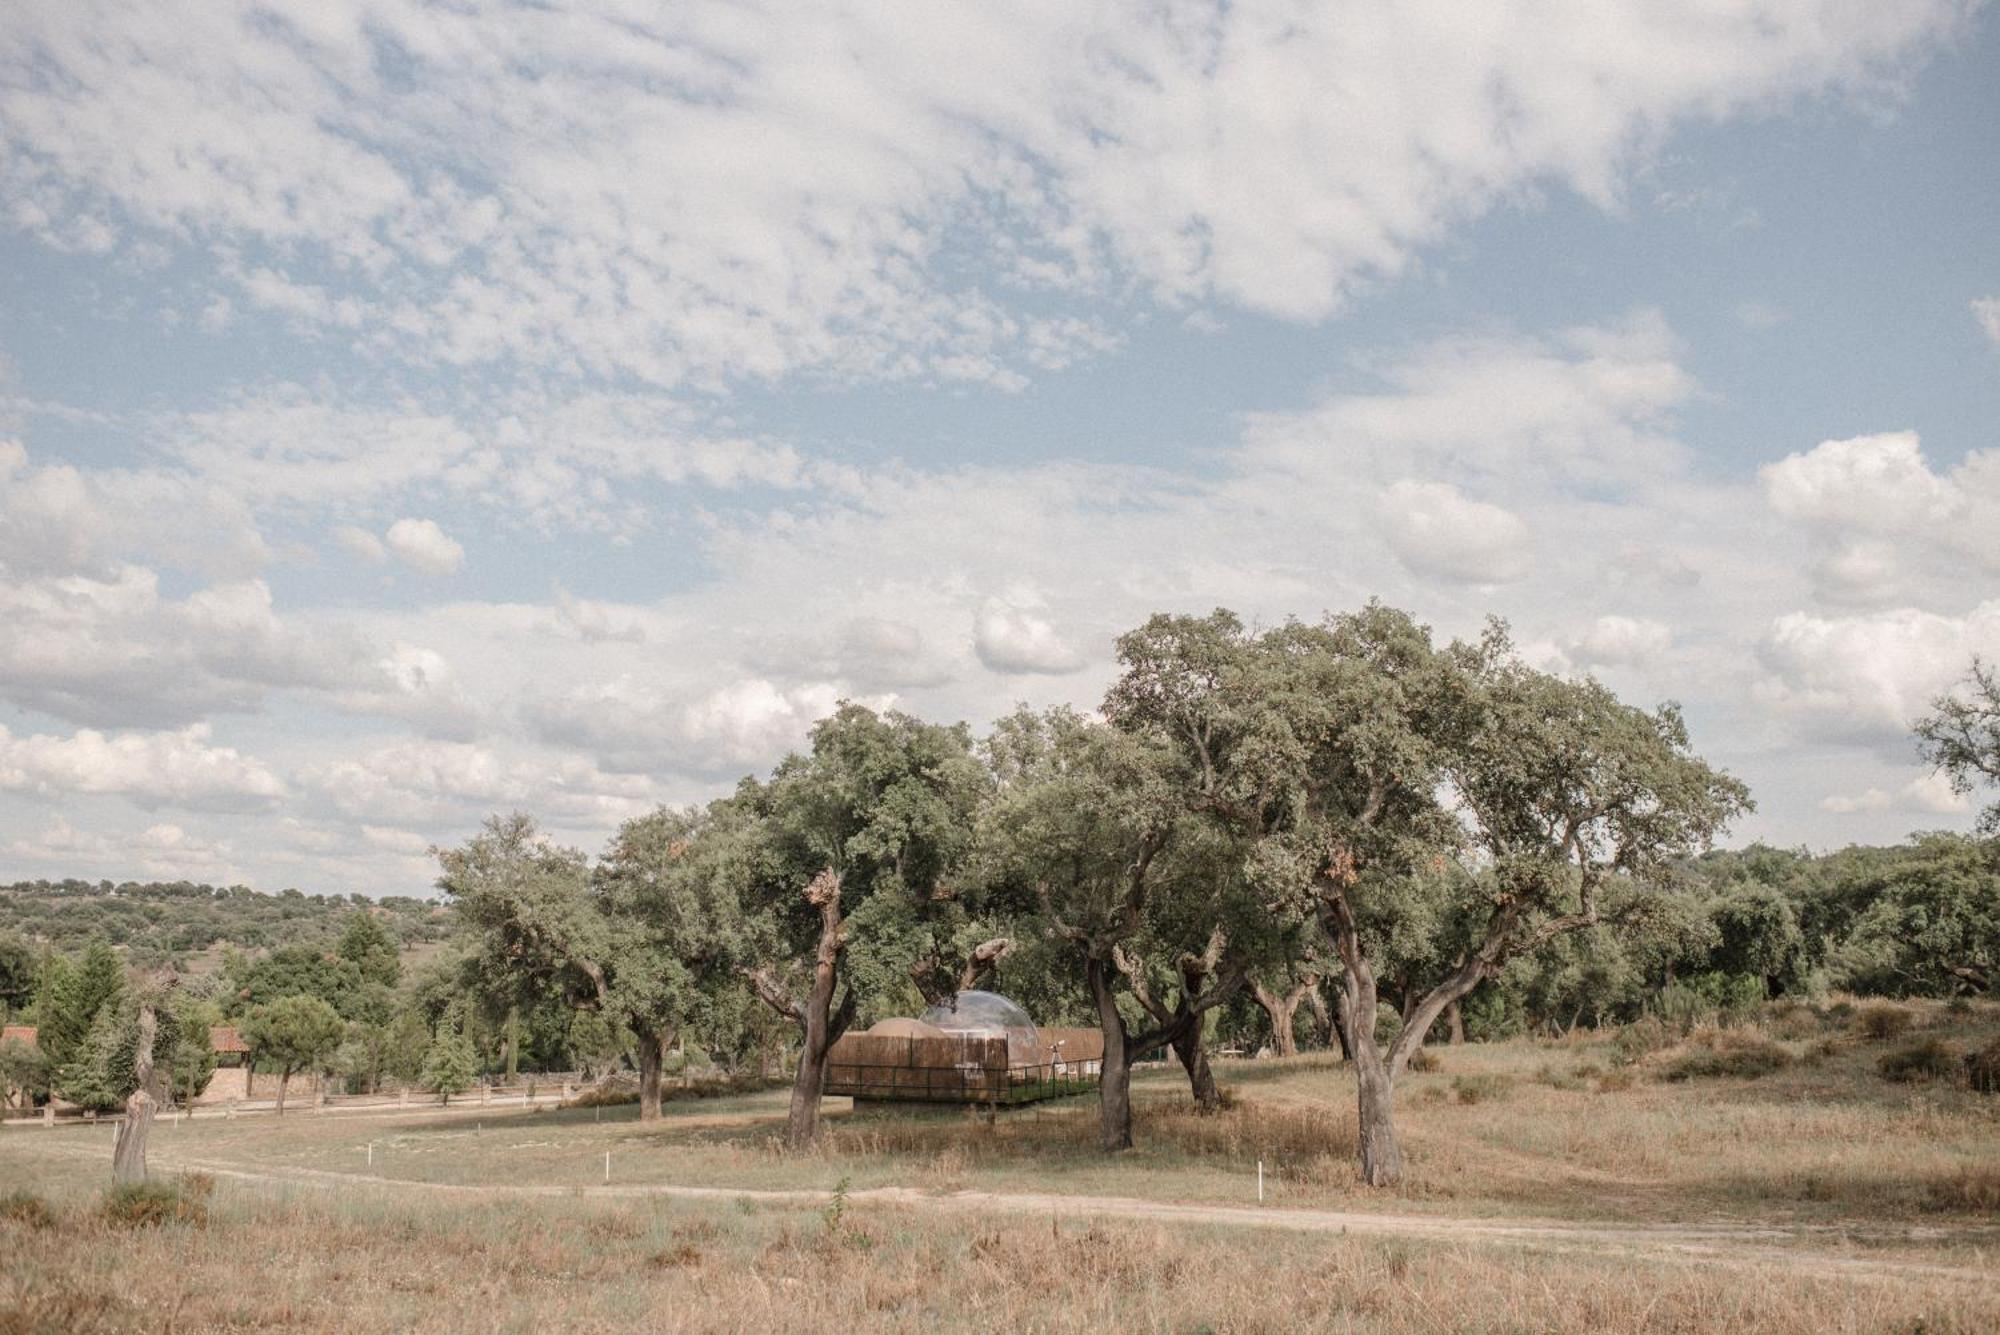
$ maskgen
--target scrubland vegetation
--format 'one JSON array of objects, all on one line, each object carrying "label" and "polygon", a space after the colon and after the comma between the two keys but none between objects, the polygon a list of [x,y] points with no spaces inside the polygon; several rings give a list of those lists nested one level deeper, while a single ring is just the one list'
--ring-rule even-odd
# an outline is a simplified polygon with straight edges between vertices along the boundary
[{"label": "scrubland vegetation", "polygon": [[[579,1327],[646,1319],[697,1329],[874,1324],[893,1328],[1354,1329],[1981,1330],[2000,1319],[2000,1104],[1967,1085],[1962,1059],[2000,1038],[2000,1007],[1899,1002],[1900,1025],[1884,1025],[1879,1009],[1838,1000],[1773,1006],[1741,1018],[1442,1047],[1405,1090],[1406,1182],[1388,1193],[1355,1182],[1350,1074],[1333,1054],[1220,1064],[1224,1108],[1196,1113],[1176,1072],[1143,1070],[1135,1084],[1136,1149],[1106,1159],[1088,1099],[997,1114],[832,1111],[820,1146],[807,1155],[783,1151],[785,1099],[777,1093],[667,1103],[659,1121],[639,1122],[635,1107],[392,1118],[227,1119],[213,1114],[156,1133],[154,1187],[107,1197],[97,1183],[106,1132],[15,1130],[0,1138],[0,1174],[21,1185],[0,1212],[0,1329],[129,1329],[154,1324],[334,1329]],[[1341,1225],[1267,1229],[1194,1217],[1128,1218],[1120,1201],[1260,1209],[1275,1223],[1343,1211]],[[1879,1064],[1913,1042],[1935,1046],[1960,1064],[1909,1080],[1884,1076]],[[809,1198],[695,1199],[614,1194],[670,1185],[819,1193]],[[1021,1209],[957,1197],[968,1191],[1036,1199]],[[1767,1045],[1785,1060],[1710,1061]],[[1255,1166],[1265,1162],[1267,1202],[1256,1205]],[[872,1198],[882,1186],[914,1189],[915,1198]]]}]

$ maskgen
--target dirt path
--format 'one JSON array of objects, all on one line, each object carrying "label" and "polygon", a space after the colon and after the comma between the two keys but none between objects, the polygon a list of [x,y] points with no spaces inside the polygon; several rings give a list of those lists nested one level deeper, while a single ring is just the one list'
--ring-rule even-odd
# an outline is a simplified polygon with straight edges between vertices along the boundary
[{"label": "dirt path", "polygon": [[[845,1196],[850,1206],[880,1206],[981,1215],[1012,1214],[1067,1220],[1120,1219],[1179,1225],[1279,1229],[1295,1232],[1417,1239],[1472,1244],[1508,1244],[1560,1251],[1642,1255],[1647,1258],[1855,1278],[1895,1278],[1970,1283],[1990,1288],[2000,1283],[2000,1271],[1982,1254],[1966,1264],[1905,1260],[1843,1250],[1853,1231],[1834,1227],[1703,1223],[1624,1225],[1521,1219],[1395,1214],[1317,1209],[1176,1203],[1117,1196],[972,1191],[936,1192],[901,1187],[854,1190]],[[483,1185],[434,1183],[308,1168],[255,1171],[203,1159],[173,1156],[173,1166],[240,1182],[334,1190],[374,1190],[480,1198],[643,1198],[750,1203],[807,1208],[823,1206],[834,1197],[832,1192],[650,1184],[579,1186],[532,1184]],[[1922,1243],[1972,1236],[2000,1246],[2000,1231],[1885,1227],[1868,1235],[1873,1243]]]}]

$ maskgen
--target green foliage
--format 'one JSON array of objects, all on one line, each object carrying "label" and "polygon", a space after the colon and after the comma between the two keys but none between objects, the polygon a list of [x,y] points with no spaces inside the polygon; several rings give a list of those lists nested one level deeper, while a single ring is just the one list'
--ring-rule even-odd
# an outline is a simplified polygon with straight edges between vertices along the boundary
[{"label": "green foliage", "polygon": [[62,1097],[88,1111],[103,1113],[119,1110],[135,1088],[136,1022],[115,999],[101,1006],[83,1042],[60,1069],[57,1088]]},{"label": "green foliage", "polygon": [[459,1025],[441,1026],[428,1050],[421,1078],[422,1086],[437,1093],[447,1102],[450,1096],[463,1092],[471,1087],[478,1070],[478,1056],[473,1046]]},{"label": "green foliage", "polygon": [[115,951],[102,939],[91,940],[77,960],[55,957],[41,973],[36,1005],[40,1025],[39,1044],[52,1063],[59,1067],[67,1066],[79,1052],[101,1010],[122,996],[125,989],[125,968]]},{"label": "green foliage", "polygon": [[36,953],[18,932],[0,931],[0,1020],[5,1020],[26,1007],[34,997],[39,967]]},{"label": "green foliage", "polygon": [[331,1057],[344,1035],[344,1025],[337,1011],[320,997],[296,994],[277,998],[248,1010],[241,1026],[244,1039],[258,1061],[273,1065],[286,1075],[317,1067]]},{"label": "green foliage", "polygon": [[[1975,657],[1964,679],[1932,702],[1932,713],[1917,724],[1917,734],[1925,759],[1942,771],[1960,793],[1970,793],[1978,786],[2000,784],[2000,671]],[[1980,826],[1986,834],[2000,834],[2000,801],[1984,810]]]},{"label": "green foliage", "polygon": [[229,944],[246,953],[297,943],[331,950],[347,916],[362,906],[382,915],[400,942],[411,944],[441,940],[449,927],[429,901],[399,895],[370,901],[357,896],[259,893],[243,886],[219,887],[189,883],[121,883],[68,880],[0,884],[0,941],[12,932],[63,953],[75,953],[97,937],[121,949],[134,968],[149,969],[169,965],[187,971],[204,953]]},{"label": "green foliage", "polygon": [[232,956],[226,963],[223,973],[227,994],[224,1004],[229,1015],[241,1015],[282,998],[297,996],[317,998],[339,1013],[352,1006],[361,991],[362,975],[357,967],[337,955],[309,946],[284,946],[255,957]]},{"label": "green foliage", "polygon": [[356,910],[347,917],[336,950],[338,958],[354,968],[360,979],[389,988],[395,987],[400,977],[400,948],[397,939],[376,915],[382,911]]},{"label": "green foliage", "polygon": [[0,1098],[19,1092],[25,1107],[48,1092],[51,1069],[49,1061],[39,1048],[13,1038],[0,1043]]}]

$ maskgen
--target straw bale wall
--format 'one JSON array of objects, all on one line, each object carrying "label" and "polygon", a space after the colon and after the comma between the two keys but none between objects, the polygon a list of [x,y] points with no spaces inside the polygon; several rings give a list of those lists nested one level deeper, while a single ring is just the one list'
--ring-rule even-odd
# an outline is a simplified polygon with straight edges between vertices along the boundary
[{"label": "straw bale wall", "polygon": [[897,1036],[868,1033],[844,1035],[830,1051],[824,1092],[870,1100],[996,1101],[1033,1095],[1027,1087],[1096,1076],[1103,1052],[1101,1033],[1098,1029],[1009,1030],[1006,1034],[953,1033],[940,1037]]}]

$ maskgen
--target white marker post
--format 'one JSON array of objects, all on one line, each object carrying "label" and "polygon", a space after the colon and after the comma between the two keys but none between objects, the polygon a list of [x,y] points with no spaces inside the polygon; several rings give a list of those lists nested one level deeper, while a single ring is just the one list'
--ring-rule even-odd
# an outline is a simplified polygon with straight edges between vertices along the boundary
[{"label": "white marker post", "polygon": [[367,1143],[367,1163],[369,1168],[372,1169],[373,1155],[373,1142]]},{"label": "white marker post", "polygon": [[1257,1164],[1257,1197],[1260,1204],[1264,1202],[1264,1165],[1260,1157]]},{"label": "white marker post", "polygon": [[606,1184],[610,1183],[611,1153],[607,1150],[604,1156],[604,1174],[603,1179]]}]

